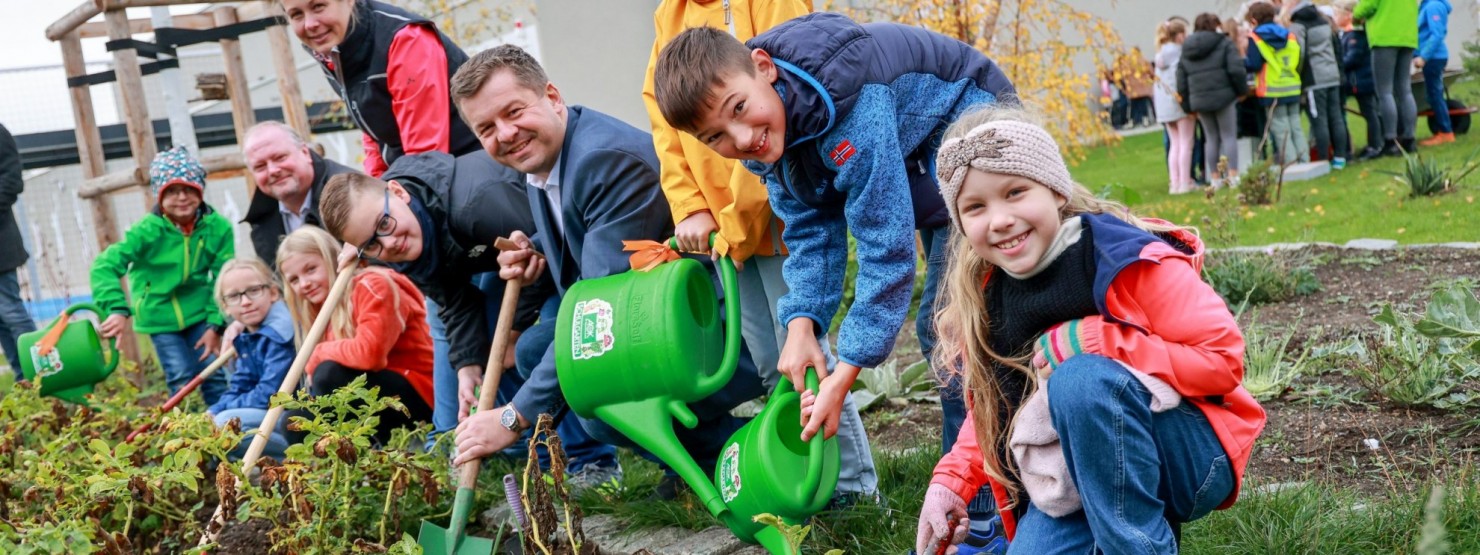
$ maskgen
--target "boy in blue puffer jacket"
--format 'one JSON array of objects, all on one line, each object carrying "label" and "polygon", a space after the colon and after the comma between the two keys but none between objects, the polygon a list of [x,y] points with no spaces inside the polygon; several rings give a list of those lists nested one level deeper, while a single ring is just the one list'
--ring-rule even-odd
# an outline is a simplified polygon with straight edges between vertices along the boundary
[{"label": "boy in blue puffer jacket", "polygon": [[[927,360],[932,346],[932,305],[946,253],[949,219],[932,168],[941,133],[960,113],[1014,94],[1011,82],[989,58],[965,43],[918,28],[890,23],[859,24],[839,14],[816,13],[785,22],[743,44],[720,29],[687,29],[662,49],[654,72],[655,95],[659,110],[670,125],[692,134],[724,157],[743,160],[748,169],[764,177],[773,209],[785,224],[783,239],[792,252],[782,270],[789,292],[778,301],[777,312],[789,331],[777,368],[798,385],[807,367],[827,368],[817,337],[827,332],[843,295],[850,232],[856,240],[858,267],[854,301],[840,326],[836,369],[823,381],[802,438],[824,431],[830,437],[836,430],[844,398],[861,368],[877,366],[888,356],[909,310],[915,270],[914,229],[919,229],[928,271],[916,325]],[[947,450],[965,413],[957,386],[943,393]]]},{"label": "boy in blue puffer jacket", "polygon": [[1413,64],[1422,70],[1424,80],[1426,96],[1434,115],[1435,128],[1431,130],[1434,136],[1419,143],[1423,146],[1435,146],[1455,141],[1451,120],[1448,112],[1443,80],[1443,73],[1448,61],[1448,52],[1446,43],[1448,16],[1452,10],[1449,0],[1422,0],[1419,10],[1419,46],[1414,56]]}]

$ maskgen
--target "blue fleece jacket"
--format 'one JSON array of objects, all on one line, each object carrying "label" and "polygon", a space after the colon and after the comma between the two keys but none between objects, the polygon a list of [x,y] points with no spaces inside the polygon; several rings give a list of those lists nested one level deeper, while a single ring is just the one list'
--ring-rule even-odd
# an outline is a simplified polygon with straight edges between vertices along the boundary
[{"label": "blue fleece jacket", "polygon": [[243,332],[235,338],[232,345],[237,353],[234,373],[231,378],[229,389],[208,409],[213,415],[225,410],[241,408],[268,408],[270,397],[278,391],[291,366],[296,354],[293,323],[289,310],[281,300],[270,306],[267,317],[256,331]]},{"label": "blue fleece jacket", "polygon": [[[1264,23],[1255,28],[1254,33],[1274,50],[1284,49],[1289,40],[1289,33],[1287,29],[1274,23]],[[1248,74],[1252,76],[1257,75],[1263,68],[1266,62],[1258,48],[1254,38],[1249,37],[1246,52],[1245,67]],[[1277,104],[1300,103],[1300,95],[1280,98],[1260,98],[1261,105],[1266,106]]]},{"label": "blue fleece jacket", "polygon": [[1449,0],[1423,0],[1419,8],[1418,30],[1419,34],[1419,46],[1414,56],[1426,60],[1447,60],[1449,55],[1445,41],[1447,34],[1448,19],[1452,9]]},{"label": "blue fleece jacket", "polygon": [[862,367],[874,367],[886,360],[909,309],[916,257],[913,229],[945,226],[949,219],[934,176],[934,158],[943,129],[964,112],[1015,92],[1010,82],[991,60],[965,43],[918,28],[889,23],[858,24],[839,14],[817,13],[788,21],[748,41],[748,46],[769,52],[781,70],[774,86],[786,109],[786,151],[776,164],[745,163],[748,169],[765,177],[773,210],[785,223],[783,239],[791,252],[782,271],[790,291],[779,300],[777,309],[783,324],[800,317],[810,318],[825,333],[842,300],[850,232],[855,239],[859,271],[855,283],[855,299],[841,326],[837,354],[842,361]]}]

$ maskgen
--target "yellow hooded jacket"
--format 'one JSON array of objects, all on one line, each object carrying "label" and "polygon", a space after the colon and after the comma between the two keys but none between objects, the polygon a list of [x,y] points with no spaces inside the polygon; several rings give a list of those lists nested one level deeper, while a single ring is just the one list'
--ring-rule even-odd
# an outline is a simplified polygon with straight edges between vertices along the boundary
[{"label": "yellow hooded jacket", "polygon": [[768,256],[786,254],[780,238],[781,223],[771,212],[764,183],[734,160],[723,158],[690,134],[675,129],[667,124],[657,106],[654,89],[654,71],[660,49],[685,29],[701,26],[709,26],[728,31],[743,42],[778,24],[811,11],[811,2],[799,0],[664,0],[654,13],[656,36],[645,79],[643,97],[652,124],[655,149],[660,161],[661,185],[669,202],[675,224],[700,211],[709,210],[719,226],[719,236],[714,245],[718,253],[742,262],[753,255]]}]

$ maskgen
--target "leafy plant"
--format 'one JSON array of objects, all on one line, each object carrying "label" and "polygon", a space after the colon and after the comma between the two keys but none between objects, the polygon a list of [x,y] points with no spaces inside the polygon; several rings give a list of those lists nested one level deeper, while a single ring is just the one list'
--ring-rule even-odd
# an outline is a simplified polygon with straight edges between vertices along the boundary
[{"label": "leafy plant", "polygon": [[[790,525],[778,516],[768,513],[761,513],[753,517],[753,521],[762,524],[775,528],[780,531],[793,552],[799,552],[803,543],[811,531],[811,525]],[[844,553],[841,549],[828,550],[825,555],[840,555]]]},{"label": "leafy plant", "polygon": [[924,400],[933,395],[936,383],[930,373],[930,366],[927,360],[921,360],[907,368],[902,373],[897,371],[897,361],[891,361],[874,368],[866,368],[861,371],[851,390],[859,411],[863,412],[884,401],[899,404]]},{"label": "leafy plant", "polygon": [[1480,357],[1480,303],[1464,283],[1454,283],[1440,289],[1433,294],[1426,308],[1426,316],[1415,324],[1416,331],[1429,337],[1439,339],[1442,347],[1451,352],[1464,351]]},{"label": "leafy plant", "polygon": [[1263,401],[1278,397],[1290,389],[1297,379],[1309,373],[1310,348],[1306,349],[1293,358],[1287,350],[1299,326],[1298,322],[1282,334],[1272,328],[1252,323],[1245,328],[1244,380],[1243,385],[1257,399]]},{"label": "leafy plant", "polygon": [[1240,312],[1249,306],[1284,301],[1299,296],[1308,295],[1320,290],[1320,284],[1313,271],[1303,260],[1288,258],[1289,255],[1254,251],[1227,251],[1210,254],[1203,271],[1205,280],[1233,307]]},{"label": "leafy plant", "polygon": [[1240,176],[1239,181],[1237,198],[1240,204],[1255,205],[1267,205],[1277,202],[1279,191],[1282,187],[1283,168],[1273,164],[1270,158],[1259,158],[1250,164]]},{"label": "leafy plant", "polygon": [[1442,164],[1435,160],[1416,153],[1411,154],[1405,153],[1405,161],[1402,173],[1380,170],[1381,172],[1394,176],[1396,180],[1407,185],[1410,190],[1410,197],[1430,196],[1450,192],[1454,189],[1458,182],[1480,167],[1475,158],[1480,152],[1479,148],[1464,159],[1464,165],[1457,169]]},{"label": "leafy plant", "polygon": [[[1374,320],[1383,326],[1376,346],[1369,356],[1365,351],[1357,354],[1362,363],[1355,366],[1350,373],[1371,390],[1396,403],[1409,406],[1430,406],[1446,408],[1469,398],[1463,394],[1466,381],[1480,375],[1480,370],[1462,353],[1446,354],[1440,351],[1439,342],[1419,332],[1411,318],[1396,312],[1391,304],[1385,304]],[[1456,392],[1461,396],[1451,398]]]}]

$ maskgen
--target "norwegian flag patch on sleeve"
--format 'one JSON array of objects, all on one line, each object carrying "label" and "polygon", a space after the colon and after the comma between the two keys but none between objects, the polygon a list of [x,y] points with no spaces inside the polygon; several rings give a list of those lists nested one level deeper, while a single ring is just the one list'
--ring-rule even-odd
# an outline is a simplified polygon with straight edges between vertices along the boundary
[{"label": "norwegian flag patch on sleeve", "polygon": [[845,139],[832,150],[830,154],[831,159],[835,165],[840,167],[857,152],[850,140]]}]

